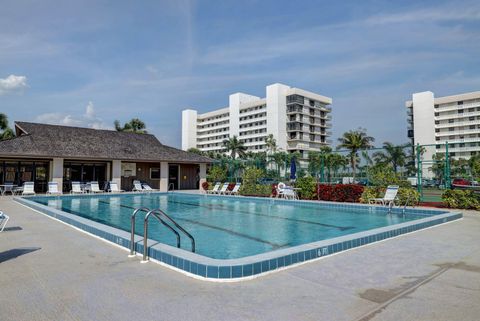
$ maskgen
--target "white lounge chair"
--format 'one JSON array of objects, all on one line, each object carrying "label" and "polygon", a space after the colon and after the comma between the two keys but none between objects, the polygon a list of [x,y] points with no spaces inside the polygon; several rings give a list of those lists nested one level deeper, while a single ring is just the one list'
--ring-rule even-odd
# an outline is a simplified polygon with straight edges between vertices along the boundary
[{"label": "white lounge chair", "polygon": [[141,182],[138,180],[134,180],[133,183],[133,187],[132,191],[137,192],[142,192],[143,190]]},{"label": "white lounge chair", "polygon": [[110,181],[109,184],[109,192],[114,193],[119,193],[124,192],[123,190],[119,189],[117,182]]},{"label": "white lounge chair", "polygon": [[48,182],[48,192],[47,190],[46,194],[55,195],[61,195],[62,193],[58,188],[58,183],[56,182]]},{"label": "white lounge chair", "polygon": [[1,233],[4,229],[9,219],[9,216],[8,216],[1,211],[0,212],[0,231]]},{"label": "white lounge chair", "polygon": [[288,186],[284,183],[283,182],[279,182],[277,186],[277,197],[285,198],[286,199],[298,199],[298,197],[295,191],[292,187]]},{"label": "white lounge chair", "polygon": [[158,189],[154,189],[149,186],[148,184],[144,183],[143,185],[142,183],[143,190],[148,192],[152,192],[159,191]]},{"label": "white lounge chair", "polygon": [[70,192],[70,194],[84,194],[85,192],[86,191],[82,190],[80,182],[75,181],[75,182],[70,183],[72,184],[72,188]]},{"label": "white lounge chair", "polygon": [[214,194],[218,193],[219,189],[220,189],[221,183],[219,182],[217,182],[214,186],[212,190],[207,190],[206,193],[209,194]]},{"label": "white lounge chair", "polygon": [[227,195],[238,195],[239,190],[241,186],[241,183],[236,183],[236,184],[232,190],[233,191],[228,191],[228,190],[223,194]]},{"label": "white lounge chair", "polygon": [[100,190],[98,182],[94,181],[93,180],[90,184],[90,191],[93,193],[104,193],[104,191],[102,190]]},{"label": "white lounge chair", "polygon": [[34,195],[36,194],[34,190],[34,182],[24,182],[22,190],[22,195]]},{"label": "white lounge chair", "polygon": [[370,204],[380,204],[384,206],[393,206],[396,199],[399,188],[399,186],[395,185],[389,185],[386,190],[385,194],[383,198],[372,198],[368,200],[369,205]]},{"label": "white lounge chair", "polygon": [[231,184],[227,182],[225,183],[224,183],[222,187],[217,193],[217,194],[221,195],[225,195],[226,191],[227,193],[228,186]]}]

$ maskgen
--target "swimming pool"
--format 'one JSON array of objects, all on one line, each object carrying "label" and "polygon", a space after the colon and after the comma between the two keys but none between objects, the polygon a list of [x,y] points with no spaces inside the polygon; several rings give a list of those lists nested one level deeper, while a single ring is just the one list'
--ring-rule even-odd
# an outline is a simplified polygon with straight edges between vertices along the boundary
[{"label": "swimming pool", "polygon": [[[461,214],[430,210],[408,209],[404,212],[396,208],[390,215],[386,208],[357,205],[238,197],[212,196],[176,193],[151,193],[147,194],[128,194],[50,197],[41,196],[18,199],[23,203],[73,225],[86,223],[90,228],[80,228],[92,233],[92,229],[102,227],[97,235],[126,247],[130,245],[129,236],[131,214],[135,208],[144,207],[152,209],[160,208],[168,214],[195,238],[197,253],[191,253],[188,239],[182,238],[181,250],[176,249],[176,236],[156,220],[149,222],[150,256],[170,265],[200,276],[218,278],[232,278],[245,277],[348,249],[462,217]],[[141,241],[143,233],[144,213],[137,215],[135,232]],[[244,262],[251,262],[251,270],[244,271]],[[241,266],[241,273],[234,273],[233,266]],[[179,259],[189,262],[187,269],[184,262],[179,266]],[[137,245],[137,251],[143,251],[140,241]],[[279,256],[284,258],[282,263],[278,261]],[[208,267],[215,267],[209,274]],[[272,258],[277,260],[275,264],[271,263]],[[195,271],[190,265],[196,264]]]}]

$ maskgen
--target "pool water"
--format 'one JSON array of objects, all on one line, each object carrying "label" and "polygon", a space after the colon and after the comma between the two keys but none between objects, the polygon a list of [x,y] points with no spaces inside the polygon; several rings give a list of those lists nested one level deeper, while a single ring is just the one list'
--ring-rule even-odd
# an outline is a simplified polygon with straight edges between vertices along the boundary
[{"label": "pool water", "polygon": [[[35,202],[130,232],[130,219],[134,208],[145,207],[152,209],[160,208],[173,218],[195,238],[196,246],[196,253],[215,259],[231,259],[244,257],[359,232],[423,218],[426,215],[406,214],[388,214],[383,210],[373,211],[368,207],[360,207],[352,209],[331,208],[322,203],[288,202],[271,199],[259,199],[236,197],[222,197],[176,193],[162,194],[136,194],[59,197],[33,197],[29,199]],[[176,236],[156,220],[152,219],[149,223],[149,238],[176,247]],[[136,221],[136,234],[143,235],[143,221],[145,213],[138,213]],[[190,251],[190,243],[187,237],[182,237],[182,248]]]}]

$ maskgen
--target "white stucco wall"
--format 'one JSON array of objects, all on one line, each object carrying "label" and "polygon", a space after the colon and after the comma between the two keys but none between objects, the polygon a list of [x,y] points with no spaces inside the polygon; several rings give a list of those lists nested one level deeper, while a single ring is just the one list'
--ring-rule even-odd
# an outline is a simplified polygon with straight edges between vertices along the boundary
[{"label": "white stucco wall", "polygon": [[286,114],[286,97],[290,88],[291,87],[281,84],[273,84],[266,87],[267,116],[267,135],[273,134],[276,140],[278,148],[287,151]]}]

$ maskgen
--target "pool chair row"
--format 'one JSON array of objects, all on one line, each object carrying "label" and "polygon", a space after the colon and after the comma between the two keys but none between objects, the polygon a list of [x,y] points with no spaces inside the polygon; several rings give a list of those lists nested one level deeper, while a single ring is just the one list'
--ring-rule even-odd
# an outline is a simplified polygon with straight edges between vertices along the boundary
[{"label": "pool chair row", "polygon": [[[98,181],[94,181],[86,183],[82,183],[78,181],[72,181],[72,187],[69,194],[74,194],[97,193],[102,193],[106,192],[117,193],[124,192],[119,187],[117,182],[111,181],[106,184],[106,190],[100,189]],[[49,190],[46,194],[61,194],[61,191],[58,190],[58,184],[55,182],[49,182],[48,186]]]},{"label": "pool chair row", "polygon": [[34,186],[34,182],[24,182],[22,186],[19,186],[12,183],[6,183],[2,185],[0,185],[0,195],[3,196],[9,193],[12,195],[35,195]]},{"label": "pool chair row", "polygon": [[239,195],[239,191],[241,186],[241,183],[236,183],[234,187],[230,190],[229,189],[230,183],[227,182],[222,185],[222,183],[220,182],[216,182],[212,190],[207,190],[206,192],[207,194],[228,195]]},{"label": "pool chair row", "polygon": [[159,190],[151,188],[148,184],[144,183],[142,183],[138,180],[134,180],[133,182],[133,186],[132,191],[135,192],[152,192],[159,191]]}]

